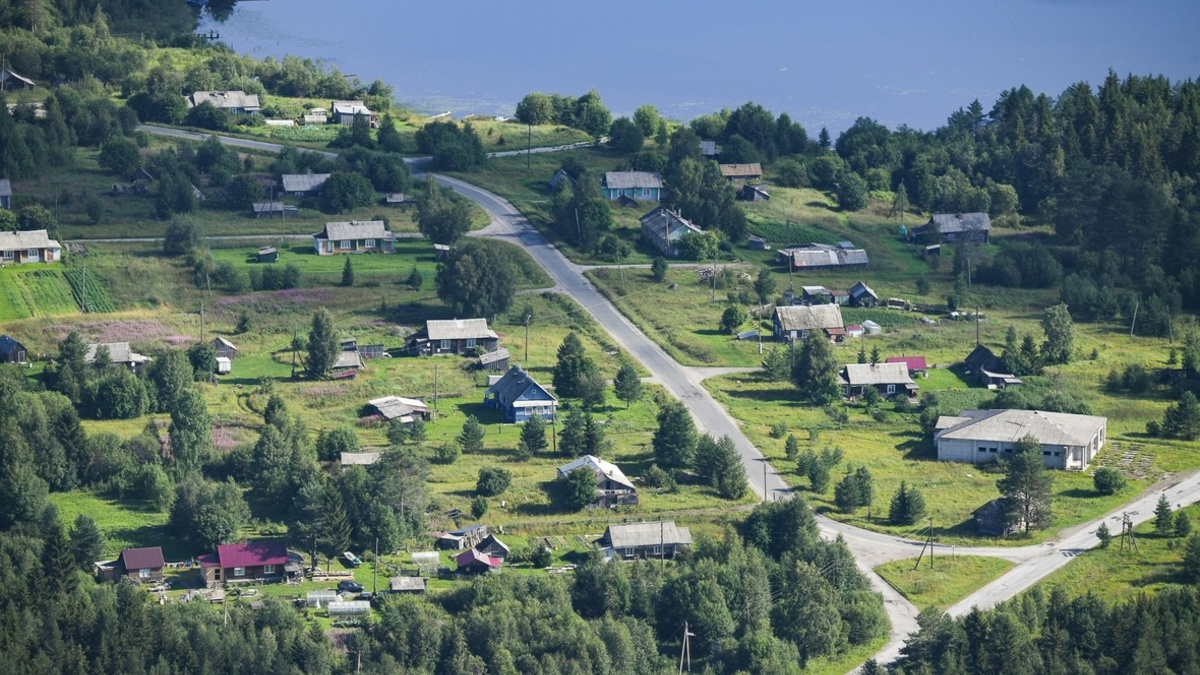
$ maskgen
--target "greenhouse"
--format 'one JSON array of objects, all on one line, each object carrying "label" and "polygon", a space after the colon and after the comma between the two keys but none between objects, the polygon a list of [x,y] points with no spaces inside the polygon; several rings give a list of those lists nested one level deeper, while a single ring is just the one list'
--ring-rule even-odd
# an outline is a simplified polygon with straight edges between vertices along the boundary
[{"label": "greenhouse", "polygon": [[346,616],[366,614],[370,612],[370,602],[366,601],[336,601],[327,604],[328,616]]},{"label": "greenhouse", "polygon": [[308,607],[327,607],[330,603],[337,602],[339,599],[337,592],[332,590],[319,590],[307,592],[306,603]]}]

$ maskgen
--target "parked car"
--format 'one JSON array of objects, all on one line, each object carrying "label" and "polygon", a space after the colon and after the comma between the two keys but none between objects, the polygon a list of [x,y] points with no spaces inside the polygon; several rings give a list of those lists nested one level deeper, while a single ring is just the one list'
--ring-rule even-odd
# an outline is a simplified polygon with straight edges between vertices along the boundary
[{"label": "parked car", "polygon": [[360,583],[354,581],[346,580],[338,583],[337,589],[338,591],[347,592],[360,593],[364,591],[364,586]]}]

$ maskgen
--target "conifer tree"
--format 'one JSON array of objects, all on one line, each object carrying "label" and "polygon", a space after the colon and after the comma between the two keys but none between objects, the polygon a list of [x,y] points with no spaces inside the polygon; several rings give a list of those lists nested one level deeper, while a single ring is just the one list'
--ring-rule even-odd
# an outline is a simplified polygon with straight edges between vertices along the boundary
[{"label": "conifer tree", "polygon": [[530,456],[535,455],[545,450],[548,445],[546,438],[545,422],[541,415],[533,415],[523,424],[520,435],[519,446],[521,452]]},{"label": "conifer tree", "polygon": [[1172,535],[1174,528],[1174,521],[1173,512],[1170,503],[1165,494],[1162,494],[1158,499],[1155,510],[1155,531],[1158,535],[1166,537]]},{"label": "conifer tree", "polygon": [[484,447],[483,441],[484,437],[484,430],[476,417],[472,415],[468,417],[464,423],[461,431],[456,440],[456,441],[463,454],[476,454],[482,452]]},{"label": "conifer tree", "polygon": [[354,273],[352,265],[351,258],[347,256],[343,267],[341,281],[341,285],[345,287],[349,287],[354,285]]},{"label": "conifer tree", "polygon": [[661,408],[658,417],[658,426],[652,441],[656,462],[662,467],[683,468],[691,464],[696,442],[696,433],[693,421],[686,407],[678,401],[670,401]]},{"label": "conifer tree", "polygon": [[643,386],[636,369],[631,362],[625,360],[613,380],[614,391],[618,399],[625,403],[628,410],[630,404],[641,399],[643,394]]},{"label": "conifer tree", "polygon": [[322,308],[313,314],[307,345],[306,372],[310,379],[321,379],[327,377],[335,364],[340,350],[334,329],[332,316],[326,309]]}]

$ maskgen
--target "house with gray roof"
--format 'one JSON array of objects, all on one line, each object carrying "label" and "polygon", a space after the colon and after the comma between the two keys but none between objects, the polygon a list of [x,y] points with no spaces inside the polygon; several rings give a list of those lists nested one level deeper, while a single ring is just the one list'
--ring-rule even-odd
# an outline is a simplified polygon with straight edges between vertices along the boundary
[{"label": "house with gray roof", "polygon": [[627,560],[642,558],[672,558],[690,548],[692,541],[689,528],[677,527],[673,520],[654,522],[609,525],[599,542],[605,553],[606,558],[617,558]]},{"label": "house with gray roof", "polygon": [[918,385],[912,380],[906,363],[846,364],[839,375],[839,383],[842,389],[843,396],[853,399],[863,396],[868,388],[874,388],[883,398],[890,399],[902,394],[909,398],[915,397],[919,389]]},{"label": "house with gray roof", "polygon": [[8,90],[6,91],[34,89],[36,86],[35,82],[10,70],[7,69],[0,71],[0,90]]},{"label": "house with gray roof", "polygon": [[1033,437],[1041,447],[1042,458],[1047,469],[1085,470],[1106,442],[1106,417],[1031,410],[1002,409],[998,410],[964,410],[959,415],[938,417],[934,439],[939,460],[980,464],[1011,456],[1017,443],[1027,437]]},{"label": "house with gray roof", "polygon": [[722,175],[726,180],[733,184],[740,184],[749,181],[756,181],[761,179],[763,174],[760,163],[753,163],[725,164],[720,164],[719,168]]},{"label": "house with gray roof", "polygon": [[368,413],[381,415],[386,421],[399,420],[401,424],[410,425],[418,419],[429,421],[432,416],[432,411],[423,400],[401,397],[392,395],[369,400],[367,406]]},{"label": "house with gray roof", "polygon": [[500,410],[505,422],[525,422],[536,414],[547,421],[553,420],[556,414],[557,398],[535,380],[519,365],[515,365],[493,385],[485,391],[484,402],[490,408]]},{"label": "house with gray roof", "polygon": [[623,197],[635,200],[659,201],[663,185],[661,175],[656,172],[629,171],[606,172],[603,182],[602,192],[607,200],[615,201]]},{"label": "house with gray roof", "polygon": [[208,91],[196,91],[187,98],[189,108],[195,107],[206,102],[217,108],[237,114],[256,113],[262,108],[257,94],[248,94],[241,90],[230,90],[226,91],[214,90]]},{"label": "house with gray roof", "polygon": [[6,179],[0,179],[0,208],[11,210],[12,206],[11,200],[12,196],[12,189],[10,180],[5,178]]},{"label": "house with gray roof", "polygon": [[318,255],[329,255],[347,253],[395,253],[395,234],[387,230],[384,221],[370,221],[327,222],[324,230],[313,235],[314,249]]},{"label": "house with gray roof", "polygon": [[987,212],[972,213],[934,214],[928,223],[913,229],[911,234],[919,241],[930,244],[952,244],[960,242],[988,244],[991,225]]},{"label": "house with gray roof", "polygon": [[618,466],[592,455],[585,455],[557,469],[558,479],[564,480],[572,473],[579,470],[591,470],[596,476],[596,500],[591,506],[598,509],[624,505],[636,505],[638,501],[637,488]]},{"label": "house with gray roof", "polygon": [[804,340],[811,331],[821,331],[834,340],[838,334],[844,336],[844,325],[839,304],[820,304],[816,305],[777,306],[773,315],[774,334],[777,339],[784,341]]},{"label": "house with gray roof", "polygon": [[59,242],[48,237],[47,229],[38,230],[7,232],[0,232],[0,265],[44,262],[42,263],[59,262],[63,257],[63,248]]},{"label": "house with gray roof", "polygon": [[311,173],[309,174],[281,174],[281,180],[284,192],[293,196],[299,197],[320,192],[331,174],[327,173]]},{"label": "house with gray roof", "polygon": [[369,109],[362,100],[345,100],[343,101],[331,101],[332,118],[334,123],[346,126],[352,126],[357,115],[365,118],[371,128],[377,128],[379,124],[378,114]]},{"label": "house with gray roof", "polygon": [[700,140],[699,144],[701,155],[707,158],[713,158],[719,155],[721,151],[715,140]]},{"label": "house with gray roof", "polygon": [[471,319],[428,320],[425,327],[407,338],[407,349],[411,354],[431,355],[452,354],[463,355],[469,350],[478,348],[488,352],[497,350],[499,337],[487,324],[487,320],[482,318]]},{"label": "house with gray roof", "polygon": [[640,219],[642,238],[669,258],[676,258],[679,254],[678,241],[689,232],[701,234],[702,230],[694,225],[674,211],[664,206],[659,206],[645,215]]},{"label": "house with gray roof", "polygon": [[869,261],[867,253],[864,249],[847,249],[835,246],[814,243],[810,245],[789,247],[777,250],[776,261],[784,265],[788,265],[793,270],[829,268],[865,268]]},{"label": "house with gray roof", "polygon": [[88,344],[84,362],[94,363],[97,353],[102,347],[107,349],[110,363],[124,365],[136,372],[152,361],[151,357],[134,352],[128,342],[118,342],[114,343],[102,343]]}]

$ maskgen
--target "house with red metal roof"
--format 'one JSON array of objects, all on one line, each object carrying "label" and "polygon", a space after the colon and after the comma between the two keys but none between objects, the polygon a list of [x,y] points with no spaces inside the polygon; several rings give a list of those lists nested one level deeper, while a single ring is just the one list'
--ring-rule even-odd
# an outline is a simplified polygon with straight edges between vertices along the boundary
[{"label": "house with red metal roof", "polygon": [[476,549],[468,549],[455,557],[458,572],[465,574],[480,574],[497,570],[504,564],[499,558],[488,555]]},{"label": "house with red metal roof", "polygon": [[126,577],[138,582],[160,581],[165,577],[163,571],[165,564],[161,547],[154,547],[130,548],[123,550],[117,559],[110,562],[96,563],[96,571],[101,581],[113,581]]},{"label": "house with red metal roof", "polygon": [[285,543],[277,540],[261,540],[237,544],[218,545],[216,553],[199,556],[203,581],[209,587],[232,584],[273,581],[281,581],[284,575],[284,568],[289,559]]},{"label": "house with red metal roof", "polygon": [[920,374],[924,375],[928,369],[925,356],[900,356],[898,357],[887,357],[884,363],[903,363],[907,366],[910,377],[914,377]]}]

